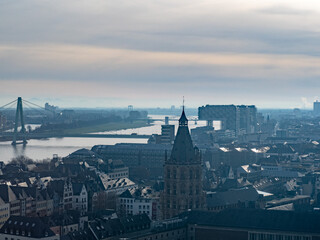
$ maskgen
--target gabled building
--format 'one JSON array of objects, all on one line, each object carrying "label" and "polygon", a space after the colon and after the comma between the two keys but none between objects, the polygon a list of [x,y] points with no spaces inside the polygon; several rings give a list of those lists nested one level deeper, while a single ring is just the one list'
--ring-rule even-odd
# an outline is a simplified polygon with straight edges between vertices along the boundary
[{"label": "gabled building", "polygon": [[2,184],[0,187],[0,198],[6,203],[10,204],[10,216],[47,216],[52,214],[53,210],[53,201],[48,194],[47,190],[43,189],[43,190],[38,189],[35,187],[10,186],[6,184]]},{"label": "gabled building", "polygon": [[73,195],[73,202],[72,200],[73,209],[79,211],[81,215],[82,216],[86,214],[88,210],[88,194],[85,185],[81,183],[72,183]]},{"label": "gabled building", "polygon": [[72,183],[69,178],[68,180],[58,179],[60,180],[51,181],[49,185],[48,186],[48,190],[53,199],[54,207],[55,211],[57,211],[61,212],[65,210],[71,210],[73,206],[73,192]]},{"label": "gabled building", "polygon": [[10,216],[10,204],[5,202],[5,200],[4,202],[0,196],[0,229],[7,220]]}]

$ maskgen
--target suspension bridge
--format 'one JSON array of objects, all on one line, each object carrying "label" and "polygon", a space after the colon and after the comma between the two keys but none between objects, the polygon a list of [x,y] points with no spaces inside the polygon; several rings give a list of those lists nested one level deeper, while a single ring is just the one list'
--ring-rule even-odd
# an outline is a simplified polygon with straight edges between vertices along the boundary
[{"label": "suspension bridge", "polygon": [[[70,137],[93,138],[141,138],[148,139],[151,135],[126,134],[96,134],[90,133],[72,134],[58,133],[53,131],[51,132],[37,132],[27,131],[26,128],[24,112],[24,107],[25,105],[30,108],[37,111],[42,110],[41,115],[44,112],[51,114],[56,114],[55,112],[48,109],[42,107],[36,104],[21,98],[22,97],[18,97],[17,99],[6,104],[0,107],[0,113],[6,110],[11,109],[15,106],[15,115],[13,127],[13,131],[0,131],[0,140],[5,141],[12,141],[12,145],[22,144],[25,145],[27,144],[29,139],[37,139],[50,138],[57,137],[55,138]],[[1,121],[0,123],[0,130],[1,128]]]}]

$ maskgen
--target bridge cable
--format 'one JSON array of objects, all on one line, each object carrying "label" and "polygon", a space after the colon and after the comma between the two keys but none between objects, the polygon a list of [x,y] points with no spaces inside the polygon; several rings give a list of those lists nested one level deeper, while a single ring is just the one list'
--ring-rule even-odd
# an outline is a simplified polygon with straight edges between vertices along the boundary
[{"label": "bridge cable", "polygon": [[44,110],[48,111],[52,113],[56,113],[55,112],[47,109],[41,106],[31,102],[24,99],[23,98],[23,102],[25,102],[35,106]]},{"label": "bridge cable", "polygon": [[41,115],[45,115],[46,117],[46,114],[38,109],[38,108],[33,107],[29,104],[25,102],[24,101],[24,105],[28,107],[28,109],[33,110],[41,114]]},{"label": "bridge cable", "polygon": [[4,108],[9,105],[13,103],[17,102],[17,100],[13,100],[15,101],[12,101],[0,107],[0,109],[3,108]]}]

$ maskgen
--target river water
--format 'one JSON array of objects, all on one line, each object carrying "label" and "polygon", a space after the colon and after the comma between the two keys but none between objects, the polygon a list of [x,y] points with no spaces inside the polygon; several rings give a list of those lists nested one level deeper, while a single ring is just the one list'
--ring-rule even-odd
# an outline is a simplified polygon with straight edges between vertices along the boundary
[{"label": "river water", "polygon": [[[50,139],[34,140],[29,140],[26,146],[21,145],[13,146],[12,147],[11,142],[0,142],[0,160],[6,163],[17,156],[25,156],[35,160],[40,160],[48,158],[52,158],[53,154],[63,157],[81,148],[91,149],[92,146],[97,145],[113,145],[117,143],[146,143],[148,139],[122,138],[48,138]],[[129,134],[133,133],[150,135],[153,134],[161,134],[161,125],[164,124],[164,116],[160,115],[148,115],[153,119],[158,119],[150,126],[132,129],[119,130],[115,131],[100,132],[98,133],[123,134]],[[189,120],[189,127],[191,129],[201,126],[205,126],[205,121],[197,121]],[[176,119],[175,121],[171,121],[168,123],[176,125],[175,129],[177,130],[178,122],[178,116],[168,116],[172,119]],[[214,126],[217,130],[221,127],[219,122],[214,122]],[[196,117],[190,117],[190,119],[194,118]]]}]

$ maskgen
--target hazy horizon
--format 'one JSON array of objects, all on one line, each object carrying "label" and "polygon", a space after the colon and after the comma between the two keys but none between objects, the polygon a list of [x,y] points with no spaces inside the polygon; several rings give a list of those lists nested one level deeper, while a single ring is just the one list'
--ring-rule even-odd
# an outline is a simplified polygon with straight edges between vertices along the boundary
[{"label": "hazy horizon", "polygon": [[300,1],[240,1],[178,0],[173,2],[166,0],[160,2],[142,0],[126,1],[80,0],[58,1],[41,0],[17,1],[1,0],[0,5],[0,107],[20,96],[38,104],[50,103],[64,108],[79,107],[125,107],[129,105],[139,108],[180,106],[184,95],[187,106],[196,107],[208,104],[240,104],[255,105],[259,108],[294,108],[311,109],[313,101],[319,97],[320,35],[320,2],[314,0],[301,3]]}]

